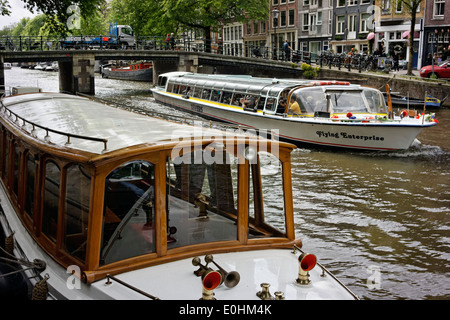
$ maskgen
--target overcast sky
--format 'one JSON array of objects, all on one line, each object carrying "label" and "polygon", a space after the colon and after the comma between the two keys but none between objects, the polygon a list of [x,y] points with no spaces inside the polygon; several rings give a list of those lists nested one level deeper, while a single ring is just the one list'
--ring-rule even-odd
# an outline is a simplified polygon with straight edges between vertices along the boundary
[{"label": "overcast sky", "polygon": [[10,16],[1,16],[0,14],[0,29],[13,23],[19,22],[22,18],[26,17],[30,17],[31,18],[37,15],[37,13],[33,14],[25,8],[24,9],[25,3],[19,0],[8,0],[10,6],[11,6],[10,10],[11,12]]}]

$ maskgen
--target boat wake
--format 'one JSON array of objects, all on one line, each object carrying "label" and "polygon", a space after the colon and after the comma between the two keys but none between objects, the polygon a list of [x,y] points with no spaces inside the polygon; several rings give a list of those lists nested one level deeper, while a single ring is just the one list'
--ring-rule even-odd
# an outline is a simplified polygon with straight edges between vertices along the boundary
[{"label": "boat wake", "polygon": [[413,143],[409,149],[399,151],[389,152],[378,152],[370,153],[370,156],[375,157],[379,156],[384,157],[397,158],[401,158],[431,160],[446,159],[450,158],[450,151],[443,149],[440,147],[426,144],[422,144],[417,138]]}]

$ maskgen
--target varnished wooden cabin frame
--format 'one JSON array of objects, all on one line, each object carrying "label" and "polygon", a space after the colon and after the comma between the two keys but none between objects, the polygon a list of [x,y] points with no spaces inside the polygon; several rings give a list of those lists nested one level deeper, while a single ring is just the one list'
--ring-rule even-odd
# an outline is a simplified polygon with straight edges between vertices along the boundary
[{"label": "varnished wooden cabin frame", "polygon": [[[82,271],[82,279],[88,283],[104,278],[107,274],[111,275],[190,257],[201,254],[274,248],[288,248],[296,244],[301,247],[301,241],[295,239],[293,210],[290,153],[296,147],[288,143],[269,141],[263,141],[269,149],[272,145],[278,149],[279,160],[282,164],[282,174],[284,194],[285,222],[286,237],[248,239],[248,218],[249,202],[248,191],[250,166],[247,160],[238,165],[238,207],[237,240],[221,241],[196,244],[167,250],[166,191],[166,163],[174,147],[180,147],[180,143],[188,146],[209,145],[213,140],[168,141],[163,143],[138,145],[102,154],[96,154],[59,146],[39,140],[20,128],[4,114],[0,112],[0,179],[18,216],[32,237],[47,254],[65,268],[71,265],[78,265]],[[152,163],[155,169],[155,252],[126,259],[101,266],[99,262],[100,258],[105,183],[105,179],[112,170],[123,164],[135,160],[143,160]],[[85,263],[67,253],[62,246],[62,238],[64,233],[63,218],[66,172],[67,167],[74,163],[81,164],[91,174],[90,204],[86,254]],[[42,221],[42,207],[46,160],[55,162],[61,170],[57,235],[56,243],[51,242],[41,231]],[[33,219],[25,211],[25,192],[27,160],[28,154],[32,154],[36,165]],[[14,176],[14,150],[17,145],[19,152],[19,187],[17,197],[13,191]],[[235,144],[249,143],[249,137],[234,139]],[[9,145],[9,160],[4,159],[6,143]],[[5,176],[5,167],[8,163],[8,176]]]}]

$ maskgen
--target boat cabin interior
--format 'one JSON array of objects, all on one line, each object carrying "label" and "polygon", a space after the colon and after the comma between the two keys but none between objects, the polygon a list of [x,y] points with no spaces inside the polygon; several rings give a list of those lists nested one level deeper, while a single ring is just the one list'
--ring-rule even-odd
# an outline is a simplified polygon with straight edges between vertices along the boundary
[{"label": "boat cabin interior", "polygon": [[381,92],[373,88],[356,85],[351,85],[347,82],[296,80],[298,81],[257,78],[246,76],[220,75],[204,75],[188,73],[169,73],[158,76],[158,86],[164,88],[166,92],[177,94],[185,98],[195,98],[222,105],[236,107],[242,107],[244,111],[263,112],[269,114],[307,116],[328,115],[347,113],[365,113],[386,114],[387,109]]},{"label": "boat cabin interior", "polygon": [[290,153],[295,147],[290,144],[251,137],[197,139],[193,136],[186,140],[165,141],[149,144],[141,144],[103,153],[96,153],[78,150],[74,141],[70,146],[47,143],[30,134],[32,128],[22,118],[19,126],[12,112],[21,106],[15,105],[0,110],[0,178],[2,186],[15,211],[30,235],[42,249],[64,267],[75,264],[81,267],[84,281],[89,282],[121,272],[201,254],[278,247],[290,247],[295,243],[290,168]]}]

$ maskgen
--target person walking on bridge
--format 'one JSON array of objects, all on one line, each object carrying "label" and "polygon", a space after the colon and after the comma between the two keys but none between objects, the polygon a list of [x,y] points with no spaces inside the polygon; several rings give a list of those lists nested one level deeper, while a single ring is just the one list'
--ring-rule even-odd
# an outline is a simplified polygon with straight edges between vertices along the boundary
[{"label": "person walking on bridge", "polygon": [[283,46],[284,56],[285,61],[290,61],[290,52],[291,48],[289,44],[288,40],[286,40]]}]

